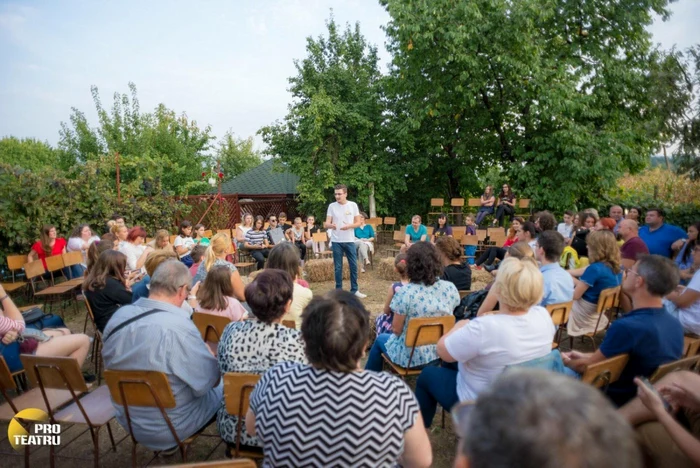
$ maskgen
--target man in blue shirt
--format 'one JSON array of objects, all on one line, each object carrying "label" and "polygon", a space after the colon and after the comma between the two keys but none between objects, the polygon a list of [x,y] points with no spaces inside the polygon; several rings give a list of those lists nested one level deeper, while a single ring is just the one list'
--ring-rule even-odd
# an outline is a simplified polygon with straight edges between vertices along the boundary
[{"label": "man in blue shirt", "polygon": [[680,277],[678,269],[670,259],[657,255],[642,255],[630,269],[625,270],[625,275],[621,289],[631,298],[634,309],[612,323],[599,349],[593,353],[582,353],[575,351],[562,354],[564,364],[576,373],[583,373],[588,365],[594,364],[621,354],[629,354],[629,360],[618,380],[609,386],[607,394],[616,405],[621,406],[636,395],[638,389],[632,380],[638,376],[650,377],[660,365],[680,359],[683,351],[683,329],[679,321],[665,310],[662,301],[663,297],[673,291],[678,284]]},{"label": "man in blue shirt", "polygon": [[544,294],[540,305],[545,306],[551,304],[565,303],[573,300],[574,288],[574,281],[571,275],[559,265],[559,261],[565,246],[565,241],[563,236],[559,232],[549,230],[541,233],[537,240],[537,245],[535,253],[537,259],[540,263],[540,270],[544,278]]},{"label": "man in blue shirt", "polygon": [[664,223],[664,213],[662,209],[656,208],[652,208],[647,211],[645,219],[646,225],[639,229],[638,235],[648,247],[650,254],[661,255],[668,258],[672,257],[673,251],[681,248],[686,237],[686,232],[680,227]]}]

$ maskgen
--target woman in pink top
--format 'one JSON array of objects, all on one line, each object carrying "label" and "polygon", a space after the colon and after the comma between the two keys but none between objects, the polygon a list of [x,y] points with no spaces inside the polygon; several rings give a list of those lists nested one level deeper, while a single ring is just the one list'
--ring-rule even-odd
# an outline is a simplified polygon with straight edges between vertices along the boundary
[{"label": "woman in pink top", "polygon": [[208,273],[203,283],[196,294],[197,302],[196,311],[209,314],[223,316],[228,318],[232,321],[240,321],[248,315],[246,311],[238,300],[234,298],[234,293],[230,278],[231,272],[227,266],[214,266]]}]

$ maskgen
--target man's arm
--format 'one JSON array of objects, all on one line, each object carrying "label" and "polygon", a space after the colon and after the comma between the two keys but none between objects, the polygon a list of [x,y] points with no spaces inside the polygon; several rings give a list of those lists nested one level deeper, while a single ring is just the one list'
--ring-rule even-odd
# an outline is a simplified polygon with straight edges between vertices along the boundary
[{"label": "man's arm", "polygon": [[581,374],[585,372],[587,366],[592,365],[607,359],[600,350],[597,350],[593,353],[581,353],[576,351],[572,351],[568,353],[562,353],[562,359],[565,365],[573,370]]},{"label": "man's arm", "polygon": [[328,215],[324,223],[323,227],[327,229],[336,229],[336,225],[333,222],[332,216]]}]

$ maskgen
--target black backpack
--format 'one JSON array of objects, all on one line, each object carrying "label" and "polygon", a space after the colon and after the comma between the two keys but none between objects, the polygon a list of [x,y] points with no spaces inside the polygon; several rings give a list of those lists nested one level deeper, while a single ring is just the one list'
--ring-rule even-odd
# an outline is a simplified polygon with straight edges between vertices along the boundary
[{"label": "black backpack", "polygon": [[480,307],[488,294],[488,290],[484,289],[472,293],[462,298],[458,306],[454,309],[453,314],[457,321],[467,319],[471,319],[475,318]]}]

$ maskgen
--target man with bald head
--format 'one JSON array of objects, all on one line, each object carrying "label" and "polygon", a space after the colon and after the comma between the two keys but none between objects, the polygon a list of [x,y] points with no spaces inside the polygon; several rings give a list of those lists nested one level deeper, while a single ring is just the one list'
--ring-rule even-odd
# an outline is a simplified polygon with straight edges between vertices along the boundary
[{"label": "man with bald head", "polygon": [[624,242],[620,249],[622,266],[626,269],[630,268],[636,262],[638,255],[650,253],[645,243],[638,235],[639,226],[636,221],[628,219],[623,219],[619,224],[619,233]]},{"label": "man with bald head", "polygon": [[613,230],[614,234],[618,234],[621,222],[624,218],[624,215],[622,207],[618,205],[612,205],[609,210],[609,217],[616,221],[616,225]]}]

